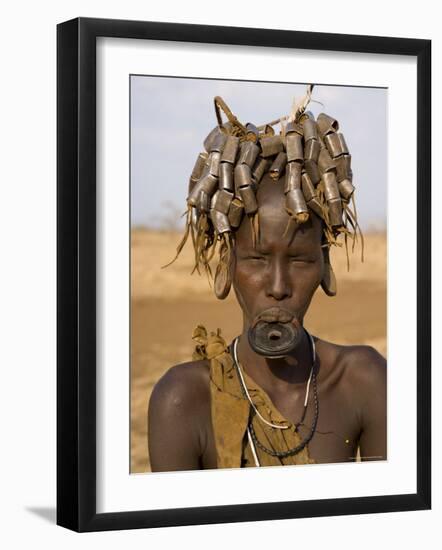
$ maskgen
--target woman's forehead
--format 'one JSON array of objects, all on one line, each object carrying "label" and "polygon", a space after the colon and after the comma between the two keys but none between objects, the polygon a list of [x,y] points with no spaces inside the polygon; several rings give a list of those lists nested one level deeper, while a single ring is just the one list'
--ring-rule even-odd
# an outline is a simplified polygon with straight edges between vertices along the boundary
[{"label": "woman's forehead", "polygon": [[[280,246],[284,245],[291,248],[301,244],[305,246],[316,246],[321,243],[322,235],[322,221],[311,211],[308,220],[302,224],[297,224],[287,212],[285,206],[285,198],[282,181],[275,182],[269,178],[263,178],[257,192],[259,238],[257,242],[257,248],[264,247],[271,247],[276,244]],[[235,238],[238,246],[249,246],[253,244],[252,225],[249,218],[245,216]]]}]

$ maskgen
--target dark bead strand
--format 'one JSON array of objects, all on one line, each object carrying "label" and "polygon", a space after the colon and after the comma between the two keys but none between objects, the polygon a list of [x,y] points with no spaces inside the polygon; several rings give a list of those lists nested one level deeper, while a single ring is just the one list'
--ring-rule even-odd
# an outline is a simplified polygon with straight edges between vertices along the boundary
[{"label": "dark bead strand", "polygon": [[[310,431],[306,438],[301,443],[295,447],[286,451],[275,451],[264,446],[258,439],[253,427],[252,420],[249,421],[248,427],[252,439],[258,448],[270,455],[275,457],[282,458],[295,455],[302,451],[311,440],[315,434],[319,415],[319,402],[317,390],[317,383],[315,370],[316,364],[316,360],[313,368],[312,379],[313,385],[314,407],[314,417]],[[239,371],[239,367],[236,361],[233,360],[240,384],[241,390],[245,398],[247,399],[247,394],[243,385]],[[303,421],[306,410],[305,409],[301,421],[296,426],[296,430]],[[232,357],[234,357],[233,352],[231,352]]]},{"label": "dark bead strand", "polygon": [[315,413],[313,422],[308,436],[297,446],[286,451],[275,451],[266,447],[258,440],[251,421],[249,422],[248,426],[252,439],[258,448],[270,455],[279,458],[283,458],[297,454],[302,451],[311,440],[315,434],[319,413],[319,409],[317,393],[316,376],[314,373],[312,377],[314,393],[314,399]]}]

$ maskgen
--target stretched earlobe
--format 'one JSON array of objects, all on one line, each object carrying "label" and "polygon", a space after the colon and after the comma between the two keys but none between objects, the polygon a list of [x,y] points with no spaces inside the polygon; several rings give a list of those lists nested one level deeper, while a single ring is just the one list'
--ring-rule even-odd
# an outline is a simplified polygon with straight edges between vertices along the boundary
[{"label": "stretched earlobe", "polygon": [[332,267],[330,261],[329,254],[329,250],[328,246],[323,248],[324,264],[324,269],[323,276],[321,282],[321,286],[324,292],[329,296],[335,296],[337,292],[337,284],[335,275]]},{"label": "stretched earlobe", "polygon": [[232,280],[230,269],[226,266],[220,263],[219,263],[216,269],[214,283],[214,291],[217,298],[221,300],[225,299],[228,295],[230,291]]},{"label": "stretched earlobe", "polygon": [[232,264],[233,254],[232,245],[233,245],[231,236],[225,233],[222,236],[220,251],[220,258],[216,270],[214,280],[214,291],[217,298],[221,300],[225,299],[229,294],[232,282]]}]

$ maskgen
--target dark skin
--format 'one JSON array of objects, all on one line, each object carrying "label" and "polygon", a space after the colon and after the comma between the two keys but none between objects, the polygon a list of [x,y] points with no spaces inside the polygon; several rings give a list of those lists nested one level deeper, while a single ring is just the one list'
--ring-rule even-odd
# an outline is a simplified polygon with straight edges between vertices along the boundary
[{"label": "dark skin", "polygon": [[[233,287],[243,314],[243,329],[238,346],[238,359],[243,369],[269,396],[275,406],[287,420],[297,424],[302,416],[306,387],[312,363],[308,339],[305,333],[301,342],[289,357],[270,359],[254,352],[248,343],[247,330],[256,315],[271,307],[278,306],[295,314],[302,323],[313,296],[321,281],[324,269],[323,250],[321,246],[322,227],[320,219],[312,213],[308,222],[293,228],[282,238],[289,218],[284,208],[283,186],[265,176],[258,189],[260,238],[254,249],[250,225],[246,219],[237,232],[234,259],[232,266]],[[317,381],[320,413],[316,432],[308,447],[310,456],[318,463],[353,462],[359,445],[361,460],[386,460],[386,361],[372,346],[337,346],[314,336],[317,358]],[[211,417],[208,361],[196,361],[172,367],[155,385],[149,404],[149,449],[152,471],[170,471],[217,468],[217,462]],[[313,407],[309,406],[300,434],[305,437],[313,421]]]}]

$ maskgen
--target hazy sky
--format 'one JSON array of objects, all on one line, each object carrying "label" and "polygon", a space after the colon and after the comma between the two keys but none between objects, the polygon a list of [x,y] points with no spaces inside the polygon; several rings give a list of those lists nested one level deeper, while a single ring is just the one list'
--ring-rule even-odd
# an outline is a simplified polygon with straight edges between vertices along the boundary
[{"label": "hazy sky", "polygon": [[[185,208],[188,179],[198,153],[203,150],[203,140],[216,123],[213,101],[215,95],[221,96],[242,123],[252,122],[259,125],[289,113],[294,99],[305,94],[306,85],[242,81],[229,81],[165,77],[131,76],[131,224],[153,227],[169,226]],[[309,108],[316,116],[323,111],[338,120],[352,156],[353,182],[356,188],[356,202],[362,229],[386,226],[387,170],[387,90],[382,89],[316,85],[312,97],[323,104],[311,103]]]}]

